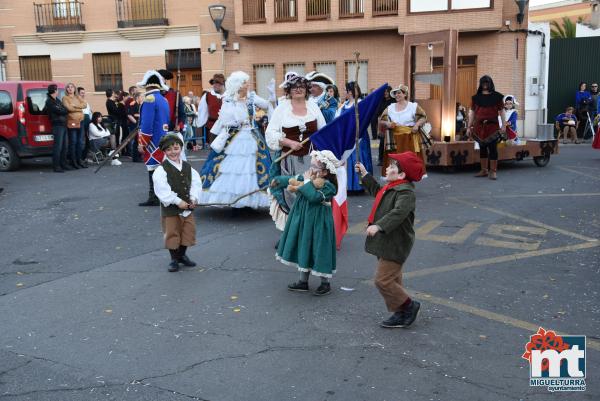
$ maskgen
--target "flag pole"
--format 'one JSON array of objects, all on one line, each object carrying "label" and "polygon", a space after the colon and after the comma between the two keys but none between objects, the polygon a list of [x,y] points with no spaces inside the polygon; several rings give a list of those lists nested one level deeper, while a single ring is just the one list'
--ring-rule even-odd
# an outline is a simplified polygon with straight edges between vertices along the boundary
[{"label": "flag pole", "polygon": [[[360,53],[357,51],[354,52],[355,60],[355,78],[353,91],[355,114],[355,118],[356,142],[355,146],[356,156],[356,162],[360,164],[360,151],[359,147],[360,133],[360,121],[358,105],[358,93],[357,89],[359,73],[359,59]],[[359,184],[363,184],[361,178],[359,173]]]}]

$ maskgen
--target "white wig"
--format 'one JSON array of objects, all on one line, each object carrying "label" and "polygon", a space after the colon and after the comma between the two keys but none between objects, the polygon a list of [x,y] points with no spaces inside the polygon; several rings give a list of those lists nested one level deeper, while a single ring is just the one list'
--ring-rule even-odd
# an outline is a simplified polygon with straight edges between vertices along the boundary
[{"label": "white wig", "polygon": [[150,78],[154,78],[153,81],[159,81],[149,85],[156,85],[156,86],[165,91],[169,90],[169,88],[164,79],[157,71],[153,70],[148,70],[141,81],[136,84],[140,87],[144,87],[149,86],[148,82]]},{"label": "white wig", "polygon": [[228,77],[225,83],[225,87],[226,87],[224,95],[229,98],[236,100],[238,99],[238,92],[243,84],[249,81],[250,78],[249,75],[242,71],[235,71]]}]

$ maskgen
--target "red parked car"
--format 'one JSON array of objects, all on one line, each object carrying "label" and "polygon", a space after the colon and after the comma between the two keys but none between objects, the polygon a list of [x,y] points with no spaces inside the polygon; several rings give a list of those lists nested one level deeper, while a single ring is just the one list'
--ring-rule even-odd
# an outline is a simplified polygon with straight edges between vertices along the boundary
[{"label": "red parked car", "polygon": [[64,94],[64,84],[51,81],[8,81],[0,83],[0,171],[9,171],[19,169],[21,158],[28,158],[52,155],[53,139],[50,121],[44,109],[47,96],[47,86],[53,83],[58,86],[60,99]]}]

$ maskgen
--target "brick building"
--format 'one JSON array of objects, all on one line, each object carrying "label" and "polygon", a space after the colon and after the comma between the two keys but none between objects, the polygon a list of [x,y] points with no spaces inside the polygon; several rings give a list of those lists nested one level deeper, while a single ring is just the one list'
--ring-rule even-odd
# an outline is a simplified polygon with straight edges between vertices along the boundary
[{"label": "brick building", "polygon": [[[316,69],[331,75],[341,88],[344,81],[354,78],[353,51],[359,51],[361,64],[359,82],[364,91],[374,88],[386,81],[395,86],[404,80],[403,37],[408,34],[449,29],[458,29],[458,102],[467,103],[475,90],[479,75],[488,74],[494,78],[498,90],[524,99],[526,34],[509,30],[527,27],[527,9],[521,25],[517,23],[518,8],[514,0],[220,0],[227,9],[223,27],[229,31],[226,46],[222,43],[224,35],[217,31],[208,11],[209,0],[98,0],[82,2],[63,0],[46,0],[45,4],[0,0],[0,40],[4,40],[8,57],[6,64],[6,79],[35,79],[50,78],[64,82],[72,81],[87,88],[93,106],[102,111],[106,87],[127,87],[137,82],[148,68],[176,68],[176,53],[181,48],[182,90],[198,92],[207,85],[212,74],[224,70],[226,74],[239,69],[249,72],[259,93],[265,95],[265,84],[273,77],[280,83],[286,70],[306,72]],[[442,69],[442,50],[434,43],[430,51],[426,46],[418,49],[416,70],[435,72]],[[439,87],[426,82],[419,82],[415,87],[417,99],[440,96]]]}]

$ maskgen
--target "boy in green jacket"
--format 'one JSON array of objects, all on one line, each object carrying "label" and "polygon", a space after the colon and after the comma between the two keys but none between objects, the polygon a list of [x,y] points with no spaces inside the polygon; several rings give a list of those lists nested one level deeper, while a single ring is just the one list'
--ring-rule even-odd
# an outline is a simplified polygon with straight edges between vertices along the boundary
[{"label": "boy in green jacket", "polygon": [[421,303],[411,299],[402,285],[402,266],[408,257],[414,243],[415,236],[414,229],[415,207],[416,201],[413,182],[420,181],[425,172],[422,159],[413,152],[408,151],[398,154],[389,154],[391,162],[386,171],[385,181],[388,183],[382,188],[375,179],[369,174],[361,163],[356,164],[355,169],[362,177],[362,184],[370,194],[376,198],[369,217],[365,247],[365,251],[378,257],[378,263],[375,278],[375,284],[383,298],[389,311],[394,313],[391,317],[381,323],[382,327],[390,328],[407,327],[413,323],[417,316]]}]

